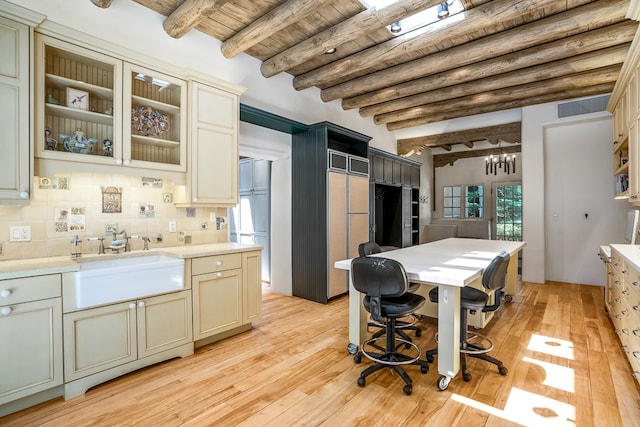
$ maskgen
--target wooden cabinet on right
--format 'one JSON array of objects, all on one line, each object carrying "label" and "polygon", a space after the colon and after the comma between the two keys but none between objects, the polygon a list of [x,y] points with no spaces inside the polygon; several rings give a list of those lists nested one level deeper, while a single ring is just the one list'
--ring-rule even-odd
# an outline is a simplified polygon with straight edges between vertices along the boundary
[{"label": "wooden cabinet on right", "polygon": [[633,377],[640,383],[640,270],[622,256],[615,247],[612,247],[611,266],[611,278],[610,285],[607,290],[605,303],[615,331],[619,338],[624,352],[629,361]]}]

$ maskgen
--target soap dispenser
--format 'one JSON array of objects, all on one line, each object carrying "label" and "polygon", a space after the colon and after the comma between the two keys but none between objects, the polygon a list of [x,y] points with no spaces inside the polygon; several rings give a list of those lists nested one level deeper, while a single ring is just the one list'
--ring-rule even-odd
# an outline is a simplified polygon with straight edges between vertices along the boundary
[{"label": "soap dispenser", "polygon": [[81,257],[82,253],[82,241],[79,237],[78,235],[75,235],[73,239],[69,242],[73,245],[71,251],[71,257],[73,258],[77,258]]}]

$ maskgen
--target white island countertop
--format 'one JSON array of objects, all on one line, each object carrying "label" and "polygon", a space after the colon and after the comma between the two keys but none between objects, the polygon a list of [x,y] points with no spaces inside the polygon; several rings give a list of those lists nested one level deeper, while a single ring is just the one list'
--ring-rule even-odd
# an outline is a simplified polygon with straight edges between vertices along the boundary
[{"label": "white island countertop", "polygon": [[[420,282],[464,287],[481,275],[483,270],[500,251],[504,250],[513,255],[525,245],[523,242],[516,242],[462,238],[449,238],[427,244],[409,247],[374,255],[394,259],[402,262],[409,279]],[[335,262],[335,268],[350,270],[351,259]]]},{"label": "white island countertop", "polygon": [[79,258],[72,258],[68,256],[62,256],[0,261],[0,280],[77,271],[79,267],[79,262],[85,261],[97,258],[102,259],[152,255],[161,253],[180,258],[191,258],[262,249],[262,246],[257,245],[226,242],[227,243],[198,244],[153,248],[149,250],[135,250],[130,252],[115,254],[84,254]]}]

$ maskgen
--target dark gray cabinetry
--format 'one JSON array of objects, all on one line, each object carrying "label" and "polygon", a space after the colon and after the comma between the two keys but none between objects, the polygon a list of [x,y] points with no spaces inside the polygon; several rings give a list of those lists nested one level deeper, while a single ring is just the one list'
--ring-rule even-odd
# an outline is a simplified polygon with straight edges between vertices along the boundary
[{"label": "dark gray cabinetry", "polygon": [[[327,122],[323,122],[310,126],[308,131],[292,134],[292,289],[293,295],[325,304],[330,297],[347,291],[348,277],[345,271],[338,271],[333,266],[333,262],[355,256],[353,246],[364,241],[368,239],[368,154],[368,144],[370,137]],[[364,208],[359,207],[364,196]]]},{"label": "dark gray cabinetry", "polygon": [[420,170],[421,164],[374,148],[369,148],[369,161],[371,166],[370,187],[370,239],[384,246],[392,246],[405,247],[414,245],[419,243],[419,208]]}]

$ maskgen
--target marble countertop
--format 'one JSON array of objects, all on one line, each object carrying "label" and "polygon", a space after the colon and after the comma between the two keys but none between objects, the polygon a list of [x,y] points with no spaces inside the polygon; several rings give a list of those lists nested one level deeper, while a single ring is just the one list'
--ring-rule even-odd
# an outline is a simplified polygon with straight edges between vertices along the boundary
[{"label": "marble countertop", "polygon": [[124,257],[153,255],[160,253],[186,259],[191,258],[262,249],[260,245],[244,244],[227,242],[221,243],[191,245],[157,248],[146,251],[140,250],[117,254],[107,254],[99,255],[95,254],[85,255],[79,258],[72,258],[68,256],[64,256],[0,261],[0,280],[48,274],[71,272],[79,270],[79,263],[97,258],[102,259]]},{"label": "marble countertop", "polygon": [[610,247],[618,253],[630,264],[637,270],[640,270],[640,245],[622,244],[611,244]]}]

